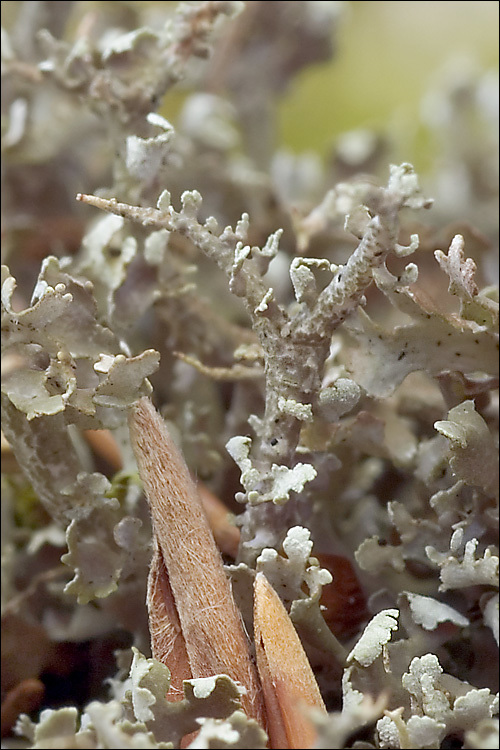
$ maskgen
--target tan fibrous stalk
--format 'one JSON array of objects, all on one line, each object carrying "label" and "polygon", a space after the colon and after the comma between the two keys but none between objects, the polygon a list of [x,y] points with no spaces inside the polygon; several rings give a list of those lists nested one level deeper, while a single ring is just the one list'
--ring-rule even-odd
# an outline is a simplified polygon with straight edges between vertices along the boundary
[{"label": "tan fibrous stalk", "polygon": [[[223,554],[235,559],[237,554],[240,538],[240,531],[231,520],[231,515],[226,505],[201,482],[197,482],[196,488],[215,540],[218,547]],[[120,449],[110,430],[103,429],[99,430],[85,430],[84,437],[98,456],[106,461],[114,471],[120,471],[123,467],[123,463]],[[5,453],[10,457],[12,452],[2,433],[2,461]],[[12,462],[16,461],[12,456]]]},{"label": "tan fibrous stalk", "polygon": [[[178,616],[193,677],[206,677],[223,673],[245,686],[246,692],[242,697],[242,708],[265,728],[265,711],[258,676],[250,655],[249,646],[240,615],[233,598],[230,583],[225,574],[221,558],[200,502],[196,487],[180,452],[175,445],[163,421],[148,398],[142,398],[132,408],[129,419],[131,438],[138,466],[150,507],[155,541],[164,564]],[[150,582],[150,621],[152,583],[158,596],[160,589],[157,578],[159,561],[155,560],[155,580]],[[161,635],[156,628],[153,636],[157,642]],[[168,608],[163,608],[162,617],[168,616]],[[161,657],[161,649],[152,648]],[[168,635],[165,643],[171,643]]]},{"label": "tan fibrous stalk", "polygon": [[192,675],[185,642],[180,622],[163,557],[156,540],[148,578],[147,603],[152,654],[154,658],[168,666],[171,676],[169,692],[166,698],[171,701],[176,701],[184,698],[183,681],[191,679]]}]

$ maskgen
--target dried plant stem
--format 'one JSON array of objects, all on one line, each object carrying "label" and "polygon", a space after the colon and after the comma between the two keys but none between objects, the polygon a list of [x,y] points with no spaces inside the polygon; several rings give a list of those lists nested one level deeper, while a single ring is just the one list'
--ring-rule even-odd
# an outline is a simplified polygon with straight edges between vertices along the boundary
[{"label": "dried plant stem", "polygon": [[134,404],[129,420],[132,443],[150,506],[155,537],[164,563],[183,634],[190,666],[193,677],[205,677],[225,673],[245,687],[247,692],[242,698],[242,705],[246,713],[265,727],[264,708],[258,677],[250,656],[248,644],[240,616],[233,599],[230,584],[225,574],[222,563],[194,484],[183,459],[156,410],[146,397]]},{"label": "dried plant stem", "polygon": [[122,469],[123,465],[121,453],[120,449],[112,433],[109,430],[102,429],[98,430],[88,430],[84,431],[84,437],[90,446],[100,458],[104,459],[110,466],[113,470],[118,471]]}]

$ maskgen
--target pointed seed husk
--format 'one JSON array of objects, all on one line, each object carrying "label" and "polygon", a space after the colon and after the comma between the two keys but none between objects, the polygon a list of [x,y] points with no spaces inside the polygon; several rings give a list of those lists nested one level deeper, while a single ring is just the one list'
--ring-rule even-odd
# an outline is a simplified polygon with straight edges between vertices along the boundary
[{"label": "pointed seed husk", "polygon": [[192,677],[206,677],[224,673],[245,686],[246,692],[242,697],[242,708],[265,728],[265,711],[258,676],[250,656],[249,647],[240,615],[233,598],[230,583],[224,571],[221,557],[213,538],[196,489],[183,458],[169,434],[164,422],[148,398],[141,398],[131,409],[129,424],[132,444],[150,507],[154,533],[166,570],[186,647]]},{"label": "pointed seed husk", "polygon": [[314,708],[326,713],[326,709],[313,672],[293,624],[283,604],[263,573],[257,573],[254,586],[254,624],[257,664],[265,700],[268,719],[268,732],[272,748],[312,748],[316,739],[316,729],[307,714],[307,708]]}]

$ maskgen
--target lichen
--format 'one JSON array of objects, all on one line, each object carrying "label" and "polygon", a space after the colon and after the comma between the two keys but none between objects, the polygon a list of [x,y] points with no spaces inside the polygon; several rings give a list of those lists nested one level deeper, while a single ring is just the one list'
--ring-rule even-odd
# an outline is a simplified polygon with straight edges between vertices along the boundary
[{"label": "lichen", "polygon": [[[416,131],[438,147],[442,159],[418,171],[400,157],[411,137],[394,138],[394,127],[347,132],[331,148],[331,158],[286,152],[277,141],[278,101],[304,66],[330,58],[344,6],[335,2],[253,3],[208,0],[186,3],[7,3],[2,40],[3,259],[2,274],[2,623],[3,631],[2,732],[16,730],[22,747],[265,748],[273,734],[271,706],[267,730],[244,712],[248,695],[224,663],[206,677],[180,678],[173,657],[164,664],[152,658],[146,603],[148,570],[158,530],[149,513],[128,420],[141,399],[152,399],[194,478],[192,502],[216,503],[210,519],[215,540],[231,537],[217,569],[245,624],[240,634],[254,654],[253,589],[264,573],[296,629],[327,709],[304,714],[320,748],[435,748],[452,743],[478,749],[498,746],[498,291],[496,283],[498,176],[492,164],[497,145],[493,72],[459,67],[426,96]],[[199,573],[207,561],[193,551],[193,521],[179,548],[169,547],[169,565],[178,558]],[[189,584],[163,570],[162,594],[188,595]],[[201,630],[206,613],[222,604],[209,598],[195,623]],[[160,454],[157,471],[169,471],[167,458]],[[270,631],[277,654],[282,633]]]}]

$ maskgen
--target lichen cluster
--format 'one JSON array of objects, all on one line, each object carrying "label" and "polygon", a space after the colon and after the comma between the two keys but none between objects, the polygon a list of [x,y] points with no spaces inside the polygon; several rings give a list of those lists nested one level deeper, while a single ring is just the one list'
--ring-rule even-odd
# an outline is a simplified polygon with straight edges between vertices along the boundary
[{"label": "lichen cluster", "polygon": [[[361,130],[340,139],[328,167],[275,148],[275,111],[280,94],[303,66],[330,57],[341,5],[334,2],[247,3],[214,1],[184,3],[22,3],[2,39],[3,106],[2,429],[6,441],[2,479],[2,624],[6,646],[2,683],[7,732],[15,725],[25,747],[178,747],[183,736],[201,728],[188,747],[265,748],[266,734],[240,710],[241,688],[224,675],[188,680],[182,702],[164,701],[170,682],[168,667],[151,658],[145,603],[152,530],[127,428],[129,407],[149,394],[169,425],[193,475],[226,503],[241,534],[237,556],[226,555],[226,569],[249,634],[254,574],[264,572],[291,615],[318,680],[329,714],[315,717],[318,748],[497,748],[498,550],[498,291],[495,282],[498,185],[492,75],[464,70],[434,94],[443,115],[423,124],[442,146],[442,162],[419,179],[410,164],[388,165],[388,144]],[[72,681],[84,661],[87,678],[62,701],[41,697],[28,681]],[[90,438],[111,434],[120,456],[117,464]],[[173,90],[183,92],[182,108],[173,127],[167,105]]]}]

